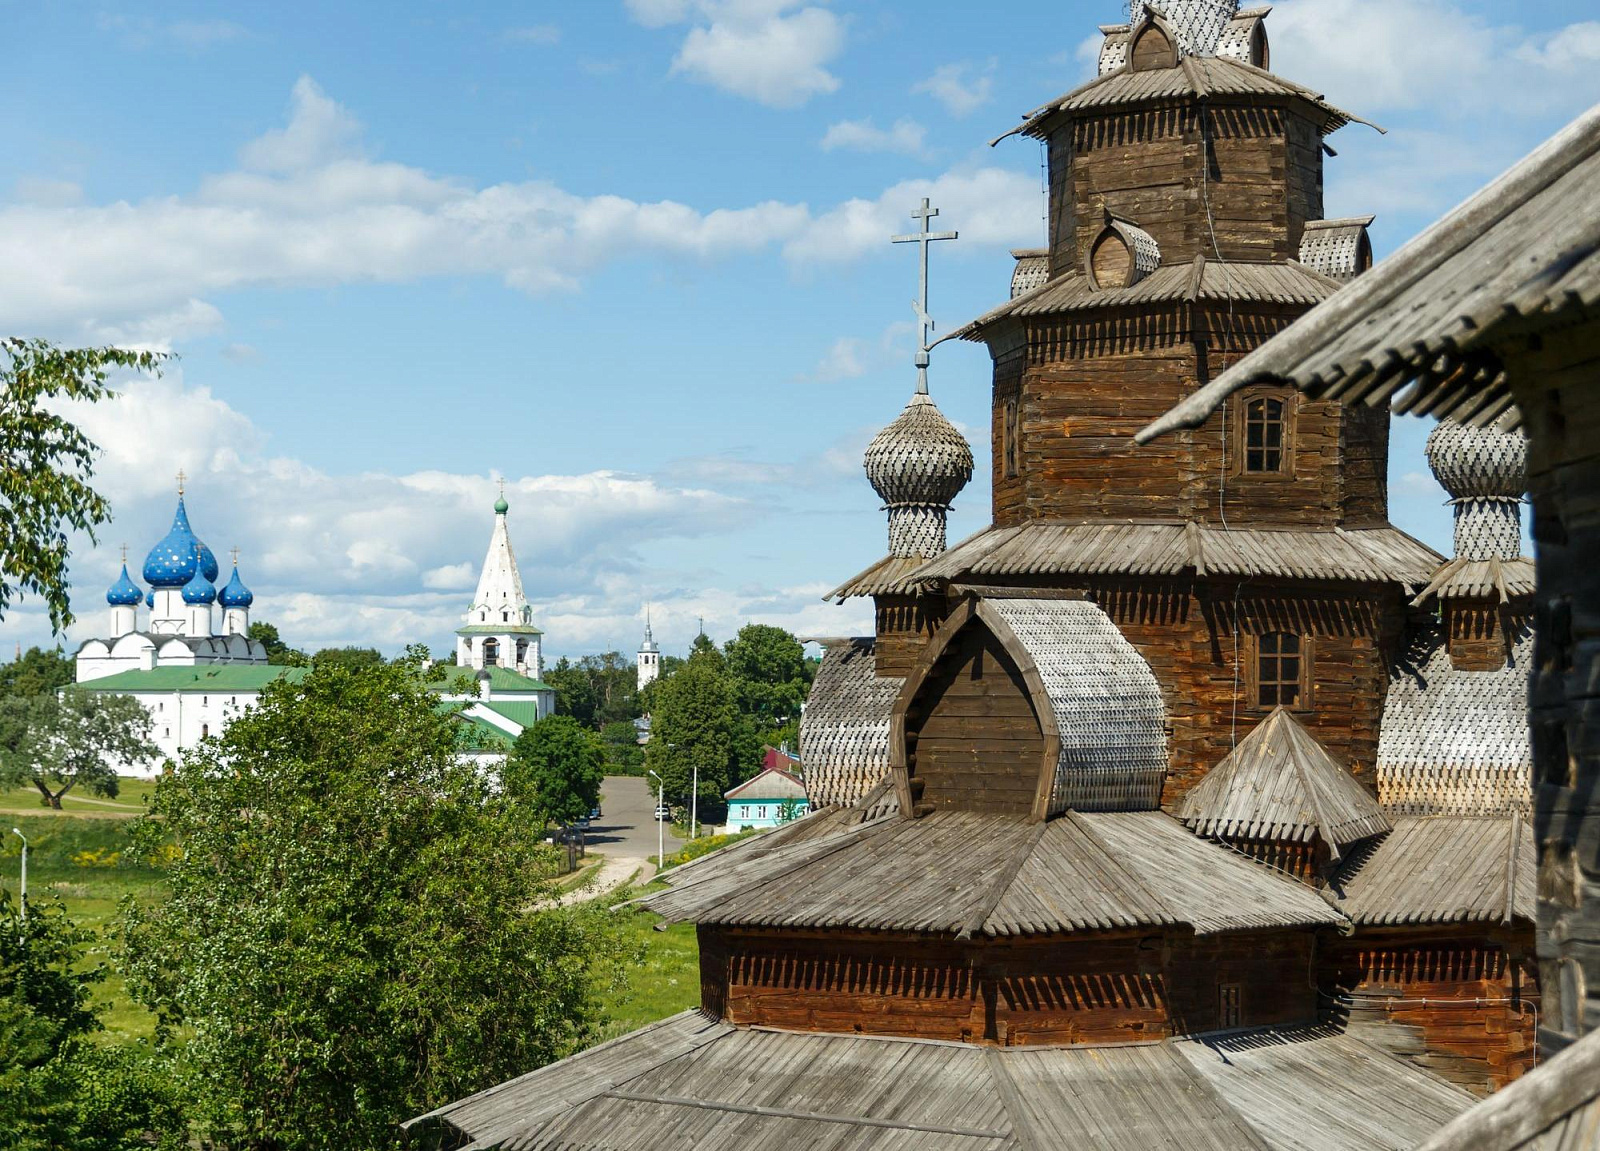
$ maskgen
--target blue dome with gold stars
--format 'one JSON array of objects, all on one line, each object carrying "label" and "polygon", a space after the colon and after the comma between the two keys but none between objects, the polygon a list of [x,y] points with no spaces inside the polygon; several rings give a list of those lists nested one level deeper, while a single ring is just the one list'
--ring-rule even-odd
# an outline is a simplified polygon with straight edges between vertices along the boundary
[{"label": "blue dome with gold stars", "polygon": [[198,571],[209,585],[216,580],[219,570],[214,554],[195,535],[190,526],[183,497],[181,491],[171,531],[148,554],[143,567],[144,580],[153,588],[181,588],[186,586]]},{"label": "blue dome with gold stars", "polygon": [[106,597],[108,604],[114,606],[137,606],[144,597],[144,593],[130,578],[125,561],[120,577],[108,590]]},{"label": "blue dome with gold stars", "polygon": [[217,596],[217,601],[223,608],[249,608],[253,602],[253,593],[243,584],[238,571],[237,564],[235,564],[230,580]]}]

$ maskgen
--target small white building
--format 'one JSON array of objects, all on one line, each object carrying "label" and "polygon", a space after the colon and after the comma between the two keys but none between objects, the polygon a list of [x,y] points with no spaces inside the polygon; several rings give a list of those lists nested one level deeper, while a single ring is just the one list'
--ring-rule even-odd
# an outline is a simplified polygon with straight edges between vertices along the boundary
[{"label": "small white building", "polygon": [[752,828],[773,828],[808,814],[809,806],[804,781],[793,773],[777,768],[766,768],[751,779],[724,793],[729,808],[724,831],[733,833]]}]

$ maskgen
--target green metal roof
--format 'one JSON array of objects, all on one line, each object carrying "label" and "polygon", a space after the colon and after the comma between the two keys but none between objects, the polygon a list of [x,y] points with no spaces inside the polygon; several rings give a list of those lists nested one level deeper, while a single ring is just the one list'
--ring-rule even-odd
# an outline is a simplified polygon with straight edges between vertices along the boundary
[{"label": "green metal roof", "polygon": [[[503,667],[495,666],[486,669],[489,673],[489,690],[495,692],[518,693],[530,693],[555,690],[544,682]],[[429,684],[430,689],[453,693],[469,694],[475,690],[477,671],[467,667],[446,668],[445,680]]]},{"label": "green metal roof", "polygon": [[483,701],[481,705],[523,728],[530,726],[539,719],[537,701],[492,701]]},{"label": "green metal roof", "polygon": [[198,665],[194,666],[171,666],[121,672],[77,685],[86,691],[103,691],[123,693],[146,692],[182,692],[205,693],[256,692],[280,678],[296,682],[307,674],[307,668],[264,665]]},{"label": "green metal roof", "polygon": [[506,731],[481,717],[465,714],[465,709],[474,705],[457,701],[446,701],[436,705],[435,709],[439,714],[458,719],[461,725],[457,732],[457,746],[464,750],[509,751],[514,740]]},{"label": "green metal roof", "polygon": [[510,623],[486,624],[469,624],[457,629],[455,634],[463,636],[472,635],[544,635],[543,631],[535,626]]}]

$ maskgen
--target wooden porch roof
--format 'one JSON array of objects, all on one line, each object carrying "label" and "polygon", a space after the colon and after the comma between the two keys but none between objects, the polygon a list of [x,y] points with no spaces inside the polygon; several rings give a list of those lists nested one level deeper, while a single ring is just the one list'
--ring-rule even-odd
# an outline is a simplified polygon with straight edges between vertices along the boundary
[{"label": "wooden porch roof", "polygon": [[691,1010],[404,1123],[411,1144],[436,1140],[471,1151],[742,1151],[754,1147],[827,1147],[834,1151],[894,1148],[900,1151],[1042,1151],[1059,1146],[1111,1151],[1393,1151],[1409,1147],[1472,1103],[1467,1093],[1360,1040],[1323,1028],[1277,1029],[1130,1045],[1002,1048],[925,1040],[743,1029]]}]

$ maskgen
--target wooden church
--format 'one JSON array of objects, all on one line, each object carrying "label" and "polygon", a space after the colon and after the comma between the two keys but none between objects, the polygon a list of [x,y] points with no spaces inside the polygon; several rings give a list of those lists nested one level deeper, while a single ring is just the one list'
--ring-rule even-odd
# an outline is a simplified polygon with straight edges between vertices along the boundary
[{"label": "wooden church", "polygon": [[1130,24],[1105,27],[1099,77],[1031,114],[1017,130],[1048,146],[1051,246],[1017,253],[1009,301],[959,331],[993,355],[993,525],[947,549],[945,513],[973,472],[971,448],[921,389],[867,450],[866,473],[889,513],[889,554],[833,593],[875,600],[875,635],[829,641],[800,735],[812,816],[674,870],[648,907],[698,928],[702,1006],[408,1122],[414,1146],[461,1148],[1128,1148],[1408,1148],[1531,1065],[1537,1003],[1526,693],[1532,565],[1520,555],[1521,438],[1445,424],[1429,443],[1430,462],[1456,501],[1456,555],[1442,557],[1387,523],[1387,416],[1265,384],[1238,391],[1196,427],[1137,448],[1133,435],[1368,268],[1367,220],[1322,218],[1323,138],[1356,118],[1268,70],[1267,12],[1224,0],[1134,3]]}]

